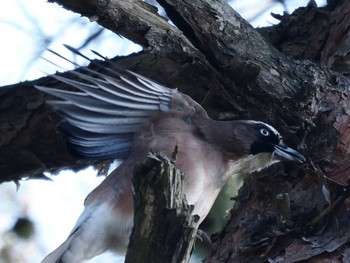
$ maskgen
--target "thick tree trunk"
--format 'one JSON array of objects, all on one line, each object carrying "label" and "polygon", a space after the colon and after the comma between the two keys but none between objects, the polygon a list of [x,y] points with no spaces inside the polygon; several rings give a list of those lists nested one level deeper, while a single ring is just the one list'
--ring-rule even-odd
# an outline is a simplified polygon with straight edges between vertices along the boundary
[{"label": "thick tree trunk", "polygon": [[[145,46],[146,51],[116,60],[121,66],[143,74],[173,88],[178,88],[200,102],[214,118],[241,118],[258,119],[271,124],[281,131],[289,145],[295,146],[308,157],[309,162],[301,167],[293,164],[276,165],[270,169],[249,177],[232,211],[232,216],[225,229],[214,241],[213,250],[206,262],[295,262],[306,260],[313,262],[325,258],[344,263],[349,257],[350,226],[348,181],[350,170],[350,138],[349,134],[350,116],[350,95],[347,65],[349,36],[348,20],[350,7],[350,1],[333,1],[329,7],[320,9],[312,5],[280,18],[282,23],[268,29],[260,29],[263,37],[223,1],[193,0],[183,1],[159,0],[177,29],[170,25],[148,5],[140,1],[73,1],[59,0],[53,1],[94,20],[111,30]],[[26,176],[37,177],[45,170],[55,171],[64,166],[76,168],[86,164],[69,157],[59,136],[53,132],[58,120],[44,106],[45,96],[32,88],[33,83],[24,83],[0,89],[0,109],[0,149],[1,181],[16,180]],[[45,77],[35,83],[59,87],[57,82]]]}]

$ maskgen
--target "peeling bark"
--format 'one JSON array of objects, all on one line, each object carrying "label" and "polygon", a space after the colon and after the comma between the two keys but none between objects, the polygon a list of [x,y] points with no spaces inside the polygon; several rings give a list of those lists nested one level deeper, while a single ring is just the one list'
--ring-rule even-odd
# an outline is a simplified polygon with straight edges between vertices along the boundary
[{"label": "peeling bark", "polygon": [[188,262],[193,248],[199,216],[191,215],[192,207],[188,205],[183,190],[183,175],[181,171],[176,168],[174,161],[161,154],[150,153],[146,161],[142,164],[135,168],[133,180],[133,184],[135,191],[134,201],[135,205],[135,215],[134,219],[135,225],[132,232],[125,261],[126,263],[143,262],[167,262],[171,263],[184,262]]}]

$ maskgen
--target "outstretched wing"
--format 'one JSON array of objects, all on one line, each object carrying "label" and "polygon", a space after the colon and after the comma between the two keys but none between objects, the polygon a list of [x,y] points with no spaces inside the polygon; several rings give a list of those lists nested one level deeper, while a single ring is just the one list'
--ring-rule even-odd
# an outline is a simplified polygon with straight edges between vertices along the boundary
[{"label": "outstretched wing", "polygon": [[183,111],[189,114],[206,114],[203,108],[187,96],[174,89],[170,89],[156,83],[149,79],[135,73],[120,69],[112,62],[112,67],[104,69],[104,74],[90,69],[85,69],[85,73],[72,71],[76,78],[72,79],[54,75],[53,77],[77,89],[77,91],[70,91],[38,86],[36,88],[63,100],[53,100],[46,102],[64,119],[57,128],[65,137],[69,149],[75,154],[82,157],[98,159],[125,159],[131,152],[134,135],[141,123],[145,122],[150,116],[157,112],[165,112],[171,110]]}]

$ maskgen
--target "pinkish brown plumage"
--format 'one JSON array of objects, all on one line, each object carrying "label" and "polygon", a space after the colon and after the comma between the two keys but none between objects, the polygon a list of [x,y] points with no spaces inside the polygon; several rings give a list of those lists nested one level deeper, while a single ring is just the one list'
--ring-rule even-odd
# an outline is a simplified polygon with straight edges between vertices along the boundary
[{"label": "pinkish brown plumage", "polygon": [[149,151],[162,152],[169,156],[178,145],[177,165],[184,173],[184,190],[189,203],[194,205],[194,214],[200,215],[200,223],[205,218],[222,187],[231,176],[241,173],[248,173],[259,170],[283,159],[302,162],[306,159],[301,154],[283,144],[282,138],[274,128],[264,123],[255,121],[216,121],[209,118],[203,108],[188,96],[158,84],[140,75],[119,69],[113,63],[104,74],[89,70],[85,73],[75,73],[80,80],[73,80],[60,77],[55,77],[79,90],[70,92],[43,87],[36,87],[63,100],[48,102],[63,119],[59,129],[66,139],[68,147],[74,153],[87,158],[106,159],[124,159],[123,163],[117,168],[94,190],[86,198],[85,209],[66,241],[42,261],[46,263],[61,262],[67,263],[83,261],[109,250],[121,253],[126,249],[133,224],[133,200],[131,182],[133,167],[139,162],[144,161]]}]

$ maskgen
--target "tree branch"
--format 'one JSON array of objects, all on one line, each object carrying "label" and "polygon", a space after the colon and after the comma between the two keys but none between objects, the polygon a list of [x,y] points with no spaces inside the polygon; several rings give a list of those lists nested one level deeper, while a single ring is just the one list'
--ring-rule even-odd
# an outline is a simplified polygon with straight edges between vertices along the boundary
[{"label": "tree branch", "polygon": [[134,227],[131,236],[125,261],[126,263],[141,262],[170,262],[168,263],[188,262],[192,251],[199,217],[191,215],[192,209],[187,203],[186,198],[183,192],[183,173],[175,168],[175,163],[162,154],[158,154],[150,153],[146,161],[135,169],[133,179],[133,184],[135,191],[134,201],[135,205]]},{"label": "tree branch", "polygon": [[272,27],[261,28],[257,29],[270,43],[287,56],[297,59],[307,59],[329,67],[338,72],[349,74],[350,71],[347,65],[348,58],[349,28],[347,19],[350,15],[350,6],[348,1],[340,0],[328,1],[329,4],[319,9],[312,0],[306,7],[299,8],[292,14],[285,13],[282,15],[272,14],[276,19],[280,20],[280,23]]},{"label": "tree branch", "polygon": [[159,15],[155,7],[143,1],[138,1],[126,0],[122,1],[114,0],[53,0],[48,1],[53,2],[61,5],[68,10],[75,12],[87,17],[92,21],[95,21],[105,28],[125,37],[134,42],[141,45],[151,51],[155,54],[175,59],[176,61],[187,60],[202,56],[183,35],[182,32],[167,22],[165,18]]}]

